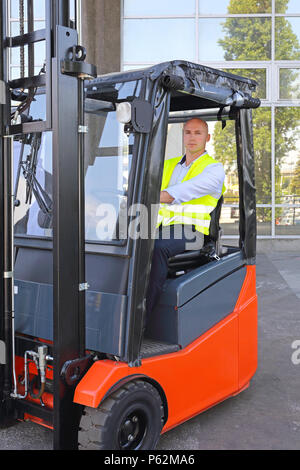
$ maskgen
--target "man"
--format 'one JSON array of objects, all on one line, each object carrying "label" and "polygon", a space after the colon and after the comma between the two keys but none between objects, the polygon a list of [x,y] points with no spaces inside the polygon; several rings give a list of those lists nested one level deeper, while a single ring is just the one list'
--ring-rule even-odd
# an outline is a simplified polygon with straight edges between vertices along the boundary
[{"label": "man", "polygon": [[187,249],[201,249],[204,242],[204,236],[209,234],[210,214],[216,206],[219,199],[225,190],[224,183],[225,174],[222,164],[215,161],[206,151],[206,145],[210,138],[207,123],[201,119],[193,118],[185,123],[183,130],[184,142],[186,153],[183,158],[173,158],[165,161],[160,199],[160,208],[158,216],[157,232],[153,255],[149,286],[146,301],[147,318],[151,314],[167,277],[168,269],[168,258],[183,252]]}]

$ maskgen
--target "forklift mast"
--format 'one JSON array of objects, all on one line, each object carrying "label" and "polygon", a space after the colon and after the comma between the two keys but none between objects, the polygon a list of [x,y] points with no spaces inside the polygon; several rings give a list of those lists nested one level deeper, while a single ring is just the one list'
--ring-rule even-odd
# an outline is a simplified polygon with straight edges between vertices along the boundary
[{"label": "forklift mast", "polygon": [[[16,411],[33,415],[52,424],[54,431],[54,449],[77,449],[77,432],[80,415],[80,406],[73,403],[73,382],[66,380],[67,370],[75,376],[85,362],[85,305],[84,188],[83,143],[84,136],[83,85],[85,79],[96,77],[96,67],[85,62],[85,49],[78,45],[78,35],[70,16],[70,2],[65,0],[45,0],[45,29],[34,30],[34,0],[27,0],[27,33],[20,27],[20,36],[7,35],[8,15],[8,0],[0,3],[0,47],[0,249],[1,280],[0,287],[0,422],[16,417]],[[36,137],[46,131],[52,133],[53,202],[53,344],[48,347],[49,357],[53,357],[54,405],[52,411],[18,398],[14,374],[14,363],[16,355],[14,336],[14,237],[13,214],[16,201],[14,195],[12,145],[14,138],[19,135]],[[10,51],[15,48],[24,49],[26,45],[28,52],[28,73],[10,81],[8,73],[8,60]],[[26,112],[38,88],[44,88],[46,97],[46,115],[44,120],[26,120]],[[46,54],[45,64],[39,75],[35,75],[34,45],[44,41]],[[19,96],[20,104],[11,113],[11,99],[16,100]],[[83,361],[70,369],[72,361],[83,357]],[[24,10],[24,1],[20,1],[20,11]]]}]

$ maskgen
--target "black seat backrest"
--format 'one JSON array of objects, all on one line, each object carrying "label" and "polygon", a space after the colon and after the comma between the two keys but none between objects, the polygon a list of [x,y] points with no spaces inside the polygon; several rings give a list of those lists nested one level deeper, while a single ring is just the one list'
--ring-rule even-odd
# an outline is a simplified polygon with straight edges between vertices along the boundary
[{"label": "black seat backrest", "polygon": [[186,251],[169,258],[168,262],[169,274],[171,276],[178,271],[192,268],[209,262],[218,258],[218,250],[217,246],[220,241],[219,239],[220,235],[220,226],[219,224],[222,206],[224,198],[221,196],[215,209],[211,213],[211,220],[209,234],[204,236],[204,244],[202,250],[196,250]]},{"label": "black seat backrest", "polygon": [[217,205],[210,215],[211,215],[211,221],[209,231],[209,235],[205,237],[205,241],[212,240],[216,243],[219,237],[220,224],[219,224],[222,206],[224,199],[223,194],[218,201]]}]

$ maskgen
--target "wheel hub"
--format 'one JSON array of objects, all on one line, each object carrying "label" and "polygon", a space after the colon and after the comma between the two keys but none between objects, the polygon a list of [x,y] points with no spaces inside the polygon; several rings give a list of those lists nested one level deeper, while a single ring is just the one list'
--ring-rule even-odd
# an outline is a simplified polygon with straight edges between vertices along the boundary
[{"label": "wheel hub", "polygon": [[147,427],[147,420],[145,414],[141,411],[136,411],[131,413],[123,419],[122,423],[120,427],[119,437],[119,441],[120,449],[138,449],[142,443]]}]

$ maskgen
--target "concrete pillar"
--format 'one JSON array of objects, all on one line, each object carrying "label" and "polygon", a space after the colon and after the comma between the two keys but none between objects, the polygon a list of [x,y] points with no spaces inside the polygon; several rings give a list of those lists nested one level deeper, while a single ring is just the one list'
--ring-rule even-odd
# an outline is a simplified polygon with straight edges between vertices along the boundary
[{"label": "concrete pillar", "polygon": [[97,65],[98,75],[113,72],[120,71],[121,57],[121,0],[83,0],[81,3],[81,24],[82,38],[81,42],[87,51],[87,62]]}]

